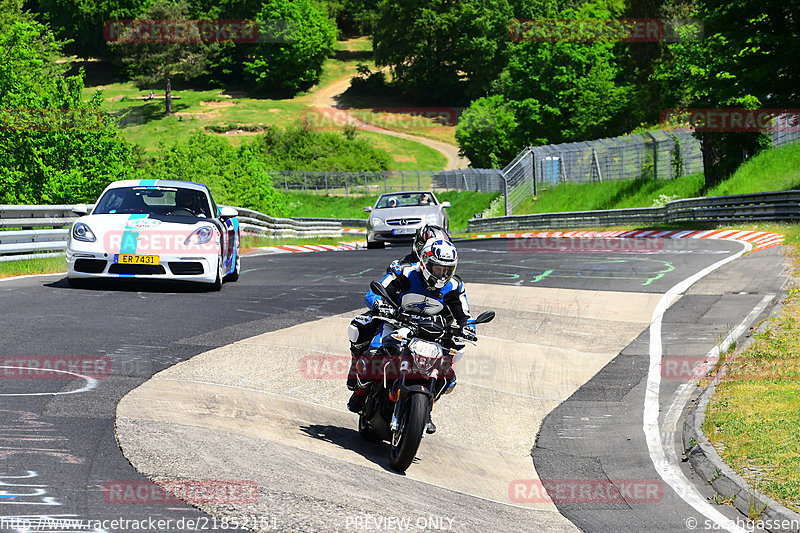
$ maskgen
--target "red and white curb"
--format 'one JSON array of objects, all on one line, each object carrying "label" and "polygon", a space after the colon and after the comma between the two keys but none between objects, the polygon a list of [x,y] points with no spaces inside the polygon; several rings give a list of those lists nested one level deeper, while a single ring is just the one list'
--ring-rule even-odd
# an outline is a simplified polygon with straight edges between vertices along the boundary
[{"label": "red and white curb", "polygon": [[752,243],[755,251],[762,250],[770,247],[783,245],[784,236],[780,234],[756,231],[738,230],[671,230],[667,231],[655,230],[616,230],[614,231],[575,231],[559,232],[559,231],[515,233],[481,234],[471,235],[472,239],[493,238],[517,239],[522,238],[651,238],[674,239],[714,239],[744,241]]},{"label": "red and white curb", "polygon": [[280,245],[254,248],[243,254],[247,256],[292,253],[322,252],[331,251],[350,251],[365,248],[366,242],[353,242],[351,243],[340,243],[336,245],[329,245],[325,244],[315,245]]},{"label": "red and white curb", "polygon": [[351,234],[366,234],[367,230],[364,228],[346,228],[342,230],[342,233]]}]

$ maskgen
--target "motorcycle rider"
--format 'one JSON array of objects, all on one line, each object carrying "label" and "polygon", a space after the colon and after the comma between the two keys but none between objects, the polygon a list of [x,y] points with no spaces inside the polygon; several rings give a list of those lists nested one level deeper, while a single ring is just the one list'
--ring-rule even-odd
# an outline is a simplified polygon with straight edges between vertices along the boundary
[{"label": "motorcycle rider", "polygon": [[[351,342],[351,363],[347,379],[347,389],[354,391],[356,387],[355,366],[359,358],[365,353],[378,330],[381,322],[373,320],[374,312],[372,309],[353,318],[347,332]],[[386,273],[394,272],[399,276],[403,268],[419,262],[421,250],[430,239],[437,239],[450,240],[449,234],[439,226],[426,224],[417,231],[412,246],[411,252],[401,259],[393,261],[387,269]]]},{"label": "motorcycle rider", "polygon": [[[406,311],[430,315],[441,315],[445,323],[455,321],[461,328],[460,337],[470,340],[477,340],[475,327],[469,323],[472,319],[463,282],[454,274],[458,261],[456,248],[447,239],[430,239],[420,253],[420,262],[403,267],[399,272],[392,270],[383,277],[380,283],[385,287],[388,294]],[[395,309],[371,290],[367,294],[365,300],[375,314],[390,317],[395,315]],[[366,397],[367,389],[356,387],[348,403],[348,410],[358,413],[363,407]],[[370,349],[380,348],[382,338],[390,327],[385,322],[377,321],[381,323],[377,333],[370,344]],[[426,433],[434,433],[437,429],[429,418],[426,429]]]}]

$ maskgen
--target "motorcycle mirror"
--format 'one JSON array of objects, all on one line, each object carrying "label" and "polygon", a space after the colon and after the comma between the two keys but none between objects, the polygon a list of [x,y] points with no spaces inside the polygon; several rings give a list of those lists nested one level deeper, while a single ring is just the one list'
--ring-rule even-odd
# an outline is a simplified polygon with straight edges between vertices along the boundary
[{"label": "motorcycle mirror", "polygon": [[382,297],[387,303],[395,308],[398,308],[397,304],[391,298],[383,285],[382,285],[376,281],[372,281],[370,284],[370,288],[372,292]]},{"label": "motorcycle mirror", "polygon": [[475,319],[475,323],[478,324],[487,323],[491,321],[495,318],[495,311],[487,311],[482,313]]}]

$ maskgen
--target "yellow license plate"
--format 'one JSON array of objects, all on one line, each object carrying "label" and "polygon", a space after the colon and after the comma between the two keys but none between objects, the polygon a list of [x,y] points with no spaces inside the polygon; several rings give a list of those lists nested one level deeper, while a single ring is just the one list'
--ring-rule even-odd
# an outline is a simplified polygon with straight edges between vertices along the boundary
[{"label": "yellow license plate", "polygon": [[140,255],[124,254],[120,254],[115,256],[115,262],[123,264],[136,264],[155,265],[159,265],[160,261],[159,256],[151,255]]}]

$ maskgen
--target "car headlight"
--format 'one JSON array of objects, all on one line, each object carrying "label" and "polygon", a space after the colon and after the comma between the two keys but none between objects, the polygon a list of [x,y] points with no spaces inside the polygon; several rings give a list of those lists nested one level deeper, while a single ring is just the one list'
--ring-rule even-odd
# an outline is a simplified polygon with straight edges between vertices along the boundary
[{"label": "car headlight", "polygon": [[86,242],[95,242],[96,238],[92,231],[87,224],[80,222],[76,222],[72,229],[72,237],[76,240]]},{"label": "car headlight", "polygon": [[199,228],[187,237],[184,243],[186,245],[199,245],[207,243],[213,238],[214,234],[213,228],[206,226]]},{"label": "car headlight", "polygon": [[371,222],[374,228],[374,226],[384,225],[384,221],[380,218],[374,217],[371,221]]},{"label": "car headlight", "polygon": [[425,222],[428,224],[438,224],[439,220],[438,221],[438,216],[435,214],[429,214],[425,216]]},{"label": "car headlight", "polygon": [[432,369],[436,362],[442,355],[442,350],[439,344],[416,338],[409,343],[409,350],[413,357],[415,366],[422,372],[427,373]]}]

